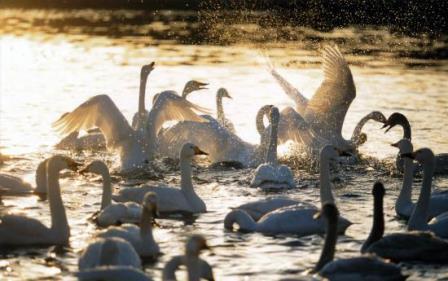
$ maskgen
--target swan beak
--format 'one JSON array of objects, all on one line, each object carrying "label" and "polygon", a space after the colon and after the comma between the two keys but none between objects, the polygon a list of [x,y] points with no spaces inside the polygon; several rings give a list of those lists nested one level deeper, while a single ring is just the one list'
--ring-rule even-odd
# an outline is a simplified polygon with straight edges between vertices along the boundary
[{"label": "swan beak", "polygon": [[197,82],[198,88],[198,90],[202,90],[207,89],[209,88],[206,86],[210,85],[207,83]]},{"label": "swan beak", "polygon": [[415,153],[404,153],[400,155],[402,158],[406,158],[415,159]]},{"label": "swan beak", "polygon": [[207,155],[209,154],[201,150],[196,146],[194,148],[194,154],[197,155]]},{"label": "swan beak", "polygon": [[391,146],[398,148],[399,148],[399,144],[397,141],[396,143],[392,143]]}]

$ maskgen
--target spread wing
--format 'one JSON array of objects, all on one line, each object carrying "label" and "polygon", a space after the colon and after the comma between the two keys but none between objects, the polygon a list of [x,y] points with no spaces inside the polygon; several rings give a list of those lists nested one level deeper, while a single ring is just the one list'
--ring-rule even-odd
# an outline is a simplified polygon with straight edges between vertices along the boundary
[{"label": "spread wing", "polygon": [[350,105],[356,96],[356,90],[350,69],[345,59],[337,47],[333,47],[327,46],[323,52],[323,62],[324,80],[315,94],[309,102],[304,115],[305,120],[311,124],[319,133],[325,137],[336,132],[340,134],[346,114]]},{"label": "spread wing", "polygon": [[106,139],[108,146],[113,146],[122,139],[127,138],[134,133],[128,122],[109,96],[105,95],[97,95],[87,100],[70,113],[63,115],[60,119],[53,123],[53,127],[59,132],[63,134],[68,134],[74,131],[87,130],[95,127],[99,128]]}]

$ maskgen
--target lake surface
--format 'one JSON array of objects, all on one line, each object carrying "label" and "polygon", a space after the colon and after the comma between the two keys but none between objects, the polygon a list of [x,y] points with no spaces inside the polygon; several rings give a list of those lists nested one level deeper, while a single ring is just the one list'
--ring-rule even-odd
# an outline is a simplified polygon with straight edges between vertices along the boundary
[{"label": "lake surface", "polygon": [[[319,50],[322,45],[337,43],[349,62],[357,88],[357,95],[346,117],[343,132],[348,139],[358,120],[373,110],[379,110],[387,116],[396,111],[406,114],[412,126],[414,148],[430,147],[437,153],[448,151],[448,132],[445,128],[448,114],[448,61],[439,55],[446,46],[446,38],[410,37],[391,33],[385,28],[364,28],[354,27],[325,32],[292,26],[264,27],[251,23],[228,25],[228,34],[219,22],[206,25],[208,37],[194,35],[205,23],[189,21],[190,13],[161,12],[147,18],[145,13],[133,11],[84,11],[1,10],[0,24],[0,152],[17,158],[0,166],[0,171],[19,176],[34,184],[34,171],[41,160],[55,153],[67,153],[54,150],[53,146],[61,138],[50,125],[63,113],[71,110],[93,95],[108,94],[129,120],[137,109],[140,66],[155,60],[156,68],[149,76],[147,88],[148,101],[154,94],[167,89],[181,91],[186,81],[193,79],[209,83],[211,89],[191,94],[191,100],[214,110],[216,89],[226,87],[234,99],[224,102],[225,114],[235,125],[238,135],[249,142],[257,143],[259,138],[255,128],[255,113],[262,105],[273,104],[281,108],[293,105],[266,70],[260,51],[269,54],[279,72],[307,96],[311,97],[322,81]],[[299,238],[292,236],[271,237],[258,234],[229,233],[223,230],[223,219],[229,208],[273,194],[250,188],[249,184],[253,170],[229,171],[210,171],[205,160],[196,164],[194,184],[197,191],[206,203],[209,211],[193,221],[159,220],[161,227],[154,230],[154,235],[164,253],[157,262],[144,267],[146,274],[159,279],[162,267],[169,258],[182,252],[185,238],[192,233],[202,233],[213,247],[213,254],[206,252],[203,256],[213,267],[217,280],[277,280],[282,277],[293,277],[312,267],[320,253],[323,240],[317,236]],[[364,126],[369,139],[359,150],[369,161],[355,168],[341,166],[335,173],[334,189],[341,213],[355,223],[339,241],[336,258],[356,256],[371,224],[371,187],[378,178],[386,184],[386,232],[405,231],[404,223],[396,219],[393,207],[402,179],[389,170],[397,151],[388,145],[400,139],[402,129],[396,128],[385,135],[377,122]],[[51,248],[7,251],[0,256],[0,275],[4,280],[51,279],[72,279],[80,252],[99,229],[85,219],[100,207],[101,182],[95,177],[83,177],[67,173],[60,182],[72,232],[70,247],[61,253],[54,253]],[[0,213],[17,212],[40,218],[49,224],[49,206],[33,197],[20,198],[4,198]],[[318,174],[300,166],[294,168],[298,188],[278,193],[318,203]],[[448,268],[403,264],[404,272],[411,275],[410,280],[448,280]],[[117,163],[113,153],[86,153],[69,154],[78,160],[87,162],[98,158]],[[159,181],[179,185],[179,171],[168,165]],[[436,189],[448,189],[447,177],[438,177],[434,183]],[[115,186],[131,185],[138,182],[115,177]],[[287,156],[289,149],[284,147],[279,149]],[[415,182],[416,192],[420,181]],[[273,36],[273,31],[283,35]]]}]

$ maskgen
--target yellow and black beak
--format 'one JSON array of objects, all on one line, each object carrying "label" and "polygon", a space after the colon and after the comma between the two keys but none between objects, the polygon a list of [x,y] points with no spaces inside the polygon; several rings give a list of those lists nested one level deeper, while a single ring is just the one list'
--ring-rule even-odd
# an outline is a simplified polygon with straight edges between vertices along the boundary
[{"label": "yellow and black beak", "polygon": [[196,146],[194,148],[194,154],[197,155],[207,155],[209,154],[201,150]]}]

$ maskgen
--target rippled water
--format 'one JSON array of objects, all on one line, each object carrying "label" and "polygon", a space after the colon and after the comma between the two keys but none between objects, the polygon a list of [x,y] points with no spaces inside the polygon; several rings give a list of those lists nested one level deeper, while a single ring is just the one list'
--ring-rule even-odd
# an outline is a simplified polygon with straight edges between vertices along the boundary
[{"label": "rippled water", "polygon": [[[323,34],[306,28],[293,31],[304,36],[283,42],[271,40],[255,44],[243,41],[226,46],[214,45],[193,45],[164,33],[174,30],[177,35],[191,31],[178,26],[180,21],[172,22],[157,18],[146,25],[125,25],[119,36],[86,27],[94,24],[76,24],[86,18],[98,25],[117,13],[132,14],[132,12],[104,12],[95,19],[93,11],[70,12],[18,11],[8,9],[0,18],[5,25],[0,29],[1,42],[0,49],[0,151],[17,158],[0,166],[0,172],[8,172],[34,183],[34,171],[39,161],[56,152],[52,146],[61,138],[51,129],[51,123],[63,113],[72,109],[94,94],[108,94],[129,120],[136,111],[140,65],[156,60],[156,69],[149,77],[147,92],[149,96],[166,89],[181,90],[186,80],[195,79],[210,83],[210,90],[192,94],[191,99],[201,105],[213,108],[216,89],[226,87],[234,98],[223,105],[227,116],[233,121],[240,136],[250,142],[257,143],[254,117],[257,109],[264,104],[275,104],[281,108],[292,104],[260,62],[259,47],[264,45],[281,73],[309,97],[316,90],[322,78],[318,48],[320,43],[337,42],[350,63],[357,88],[357,97],[350,108],[344,126],[344,134],[348,139],[357,121],[372,110],[380,110],[387,116],[396,110],[406,114],[412,123],[414,147],[429,146],[436,152],[448,152],[448,132],[444,130],[448,114],[447,77],[447,60],[432,60],[422,55],[447,46],[441,41],[432,41],[426,38],[409,38],[391,34],[385,29],[369,29],[347,28]],[[198,161],[194,180],[195,188],[207,204],[209,212],[192,221],[160,220],[161,227],[155,230],[155,237],[165,254],[156,263],[144,265],[146,273],[158,279],[164,264],[170,257],[183,251],[183,242],[190,233],[203,233],[214,248],[213,254],[205,253],[205,257],[213,266],[217,280],[272,280],[299,275],[316,262],[322,245],[322,237],[312,236],[299,239],[293,236],[270,237],[257,234],[230,233],[223,230],[223,218],[231,206],[265,197],[268,193],[248,187],[252,171],[209,171],[205,161]],[[392,176],[384,166],[394,160],[396,151],[388,145],[400,138],[402,132],[398,128],[385,135],[378,124],[369,124],[365,127],[369,140],[360,150],[364,155],[380,159],[353,169],[345,165],[336,171],[334,183],[341,213],[356,224],[348,228],[347,235],[339,238],[337,257],[355,256],[368,232],[371,221],[371,186],[376,179],[384,180],[387,189],[386,208],[387,232],[404,231],[404,223],[395,219],[393,207],[401,181],[400,176]],[[101,183],[98,178],[87,178],[68,173],[60,182],[72,232],[69,249],[55,253],[52,248],[5,251],[0,257],[0,276],[9,280],[68,278],[77,270],[77,257],[98,229],[85,219],[98,209]],[[0,212],[20,212],[49,222],[48,204],[33,197],[20,198],[4,198]],[[318,175],[295,166],[296,180],[299,188],[282,192],[281,194],[314,202],[318,200]],[[448,268],[403,266],[405,272],[412,275],[409,280],[447,280]],[[116,164],[116,158],[109,154],[86,153],[71,155],[83,162],[102,157]],[[179,185],[179,171],[168,166],[161,181]],[[447,177],[439,177],[434,184],[439,189],[448,188]],[[54,23],[54,18],[78,19],[63,25]],[[133,184],[116,176],[115,187]],[[248,32],[255,27],[248,25],[243,27]]]}]

